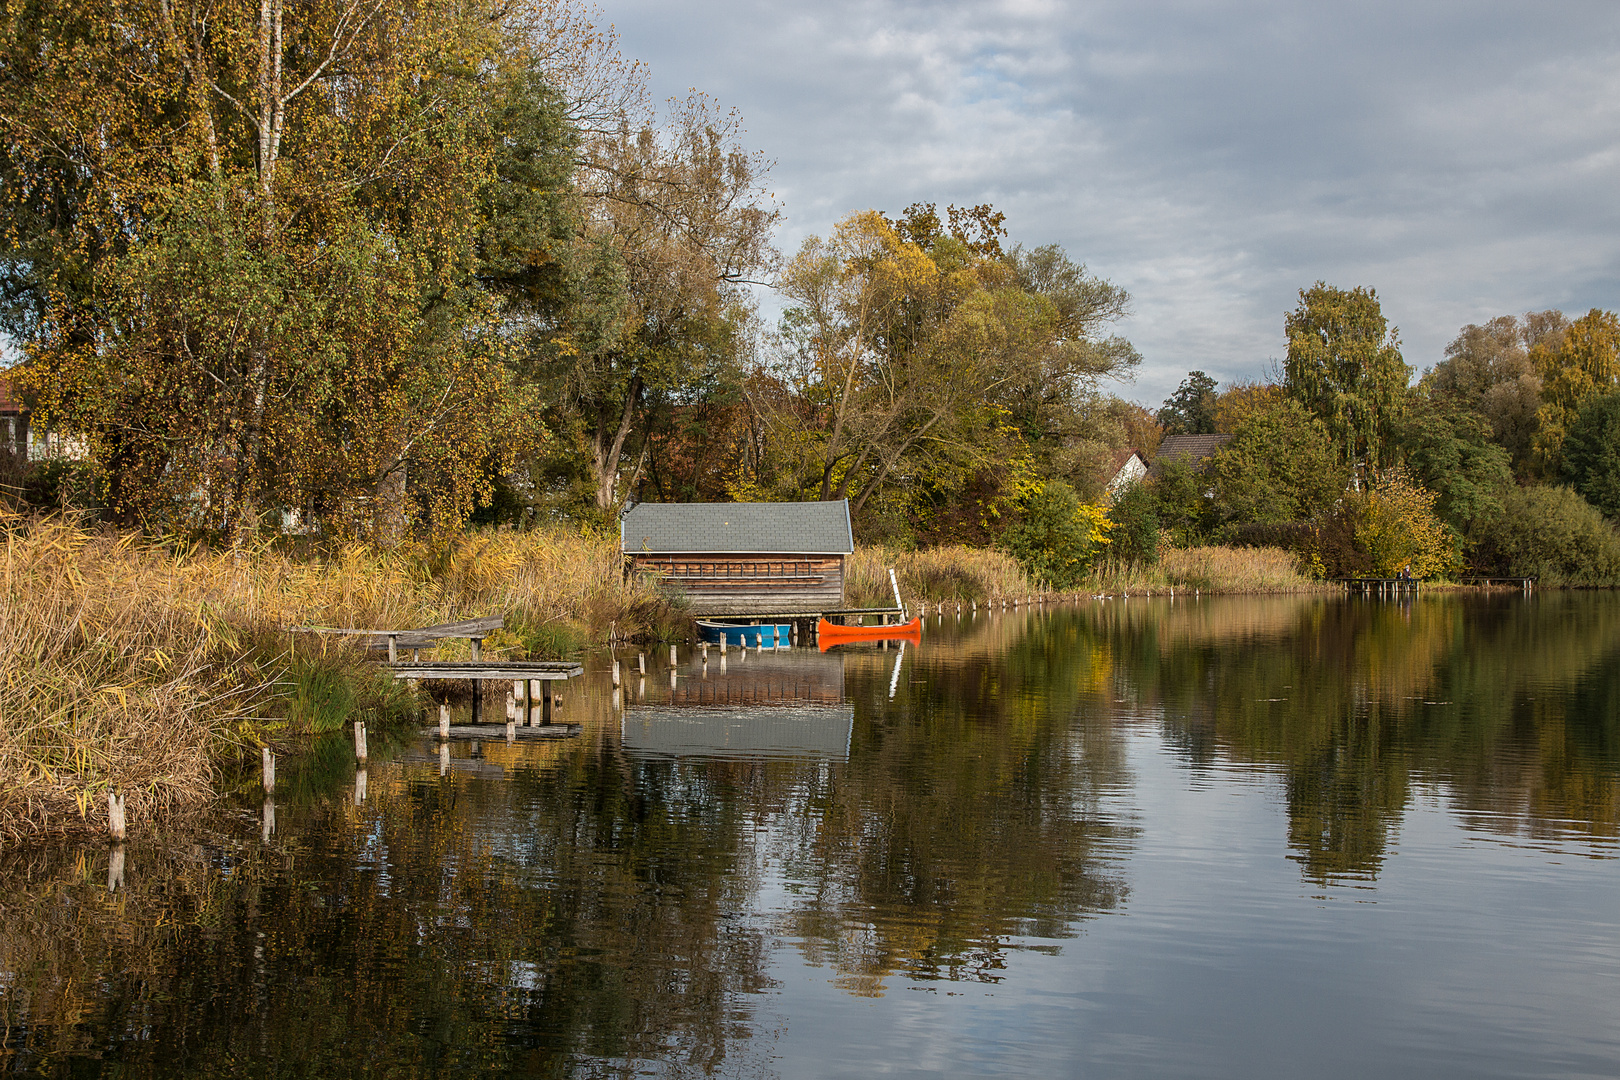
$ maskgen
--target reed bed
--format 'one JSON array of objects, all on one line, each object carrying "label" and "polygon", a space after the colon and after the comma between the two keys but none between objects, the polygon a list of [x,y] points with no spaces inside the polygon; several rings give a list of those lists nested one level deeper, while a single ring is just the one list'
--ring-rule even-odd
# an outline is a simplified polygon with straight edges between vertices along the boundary
[{"label": "reed bed", "polygon": [[918,551],[905,551],[877,545],[857,547],[849,562],[846,577],[846,602],[853,607],[891,607],[894,597],[887,570],[894,567],[905,602],[985,601],[993,597],[1022,597],[1041,591],[1011,556],[998,550],[953,545]]},{"label": "reed bed", "polygon": [[1268,593],[1321,591],[1332,587],[1300,572],[1294,555],[1280,548],[1208,546],[1165,550],[1156,565],[1149,567],[1124,567],[1106,564],[1095,570],[1088,582],[1088,588],[1111,593],[1174,588],[1216,593]]},{"label": "reed bed", "polygon": [[[387,553],[349,547],[324,557],[295,558],[270,548],[216,551],[88,530],[69,522],[2,519],[0,648],[0,846],[34,834],[105,826],[107,792],[124,794],[131,822],[162,820],[208,802],[220,785],[223,765],[260,746],[357,717],[391,719],[415,710],[409,697],[343,636],[288,633],[294,625],[334,628],[407,628],[487,614],[503,614],[509,627],[485,641],[491,655],[559,655],[614,628],[623,636],[664,634],[681,616],[647,581],[624,579],[613,540],[568,530],[468,534],[446,548],[404,547]],[[466,644],[454,641],[440,654],[454,656]]]}]

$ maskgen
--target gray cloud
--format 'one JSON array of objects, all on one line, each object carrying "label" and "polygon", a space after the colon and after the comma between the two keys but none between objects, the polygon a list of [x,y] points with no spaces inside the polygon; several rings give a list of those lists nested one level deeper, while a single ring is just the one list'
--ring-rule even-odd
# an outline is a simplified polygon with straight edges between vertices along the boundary
[{"label": "gray cloud", "polygon": [[1143,368],[1127,395],[1156,404],[1194,367],[1226,379],[1257,375],[1283,351],[1282,316],[1312,281],[1375,286],[1415,368],[1431,366],[1462,323],[1549,305],[1576,312],[1619,304],[1620,8],[1610,3],[1509,4],[1063,3],[1045,0],[791,4],[619,0],[606,5],[629,54],[647,61],[661,96],[699,88],[743,112],[750,145],[777,161],[771,183],[785,207],[784,251],[858,208],[897,210],[916,200],[963,204],[990,201],[1006,212],[1015,240],[1057,243],[1135,296],[1135,316],[1122,328],[1145,355]]}]

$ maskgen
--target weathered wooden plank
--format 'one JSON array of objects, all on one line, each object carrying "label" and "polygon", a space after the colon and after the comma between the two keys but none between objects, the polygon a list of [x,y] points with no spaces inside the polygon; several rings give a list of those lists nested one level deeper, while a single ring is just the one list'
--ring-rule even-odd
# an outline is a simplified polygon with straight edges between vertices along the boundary
[{"label": "weathered wooden plank", "polygon": [[569,678],[583,674],[583,666],[575,662],[529,661],[503,661],[403,661],[390,665],[395,678],[444,679],[556,680]]}]

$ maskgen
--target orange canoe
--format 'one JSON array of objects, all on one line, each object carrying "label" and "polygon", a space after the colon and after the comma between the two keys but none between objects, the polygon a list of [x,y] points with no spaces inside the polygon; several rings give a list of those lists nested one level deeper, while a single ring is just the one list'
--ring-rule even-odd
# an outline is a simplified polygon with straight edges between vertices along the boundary
[{"label": "orange canoe", "polygon": [[921,634],[921,617],[915,617],[907,623],[866,626],[849,626],[831,623],[824,618],[818,620],[817,628],[818,642],[824,647],[848,642],[881,640],[903,638],[919,642]]}]

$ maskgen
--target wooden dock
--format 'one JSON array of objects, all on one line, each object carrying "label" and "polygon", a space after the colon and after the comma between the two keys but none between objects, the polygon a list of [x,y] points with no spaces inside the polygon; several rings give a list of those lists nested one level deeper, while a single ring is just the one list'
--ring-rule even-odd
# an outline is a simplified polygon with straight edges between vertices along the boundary
[{"label": "wooden dock", "polygon": [[1347,592],[1353,595],[1388,597],[1403,595],[1414,595],[1418,592],[1422,582],[1416,579],[1402,578],[1351,578],[1343,581]]}]

